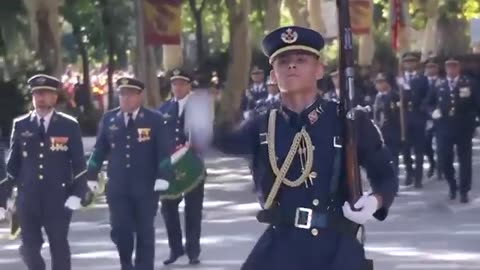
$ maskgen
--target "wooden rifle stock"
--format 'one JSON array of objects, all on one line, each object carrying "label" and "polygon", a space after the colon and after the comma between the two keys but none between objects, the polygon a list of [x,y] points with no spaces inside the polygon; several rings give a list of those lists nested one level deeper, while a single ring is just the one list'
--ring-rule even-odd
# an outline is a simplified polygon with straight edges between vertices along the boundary
[{"label": "wooden rifle stock", "polygon": [[353,40],[352,31],[350,23],[349,0],[337,0],[338,19],[339,51],[339,62],[340,114],[343,124],[344,135],[343,142],[343,152],[346,171],[345,175],[349,192],[349,201],[352,206],[363,195],[362,186],[358,161],[357,148],[357,138],[355,120],[356,112],[355,114],[354,102],[356,100],[356,93],[354,83],[354,67]]}]

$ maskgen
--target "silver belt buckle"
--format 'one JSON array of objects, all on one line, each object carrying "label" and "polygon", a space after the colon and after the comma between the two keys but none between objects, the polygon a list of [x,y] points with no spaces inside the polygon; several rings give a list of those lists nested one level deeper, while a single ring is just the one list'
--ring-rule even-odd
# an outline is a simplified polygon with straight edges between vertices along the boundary
[{"label": "silver belt buckle", "polygon": [[[302,229],[310,229],[311,225],[313,211],[309,208],[299,207],[296,209],[295,220],[295,227]],[[307,215],[307,219],[306,223],[299,223],[300,217],[301,219],[301,214],[303,214],[306,213]]]}]

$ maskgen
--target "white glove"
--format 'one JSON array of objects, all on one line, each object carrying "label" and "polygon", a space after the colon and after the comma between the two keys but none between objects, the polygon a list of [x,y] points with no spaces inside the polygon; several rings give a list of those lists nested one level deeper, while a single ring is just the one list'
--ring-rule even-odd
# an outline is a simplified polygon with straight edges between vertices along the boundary
[{"label": "white glove", "polygon": [[166,180],[162,179],[158,179],[155,181],[154,190],[155,191],[162,191],[167,190],[169,186],[169,182]]},{"label": "white glove", "polygon": [[243,113],[243,117],[244,119],[248,119],[250,114],[250,111],[246,111],[244,112]]},{"label": "white glove", "polygon": [[410,85],[407,83],[403,77],[397,77],[396,81],[398,86],[402,87],[404,89],[408,90],[410,89]]},{"label": "white glove", "polygon": [[0,208],[0,221],[6,218],[6,209],[1,207]]},{"label": "white glove", "polygon": [[439,109],[435,109],[432,114],[432,118],[435,119],[439,119],[442,115],[440,110]]},{"label": "white glove", "polygon": [[433,121],[429,120],[426,122],[426,130],[429,130],[433,128]]},{"label": "white glove", "polygon": [[355,203],[354,208],[360,210],[356,211],[352,210],[349,203],[346,201],[342,208],[344,216],[348,219],[356,223],[361,225],[365,224],[368,220],[373,219],[373,215],[378,209],[378,205],[379,203],[377,199],[374,195],[364,195]]},{"label": "white glove", "polygon": [[11,199],[8,199],[6,205],[6,209],[14,209],[15,205],[15,200]]},{"label": "white glove", "polygon": [[92,192],[97,193],[99,189],[99,185],[98,182],[93,180],[94,181],[88,181],[87,184],[89,188]]},{"label": "white glove", "polygon": [[77,210],[81,208],[81,199],[79,197],[75,196],[69,196],[65,203],[65,207],[69,208],[71,210]]}]

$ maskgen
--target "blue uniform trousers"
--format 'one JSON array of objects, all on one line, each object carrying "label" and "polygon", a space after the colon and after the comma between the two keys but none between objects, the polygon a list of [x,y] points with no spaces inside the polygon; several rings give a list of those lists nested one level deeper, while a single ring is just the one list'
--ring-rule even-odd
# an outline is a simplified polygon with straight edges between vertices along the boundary
[{"label": "blue uniform trousers", "polygon": [[[201,226],[204,194],[204,181],[184,196],[185,204],[185,230],[186,244],[185,246],[186,252],[189,258],[198,258],[201,250],[200,245]],[[182,233],[178,208],[179,204],[182,200],[182,198],[177,199],[167,200],[162,200],[161,211],[166,225],[169,245],[170,249],[173,254],[183,254],[184,250],[182,240]]]},{"label": "blue uniform trousers", "polygon": [[[407,177],[417,182],[421,182],[423,177],[423,164],[425,149],[426,134],[425,131],[425,121],[407,121],[406,132],[406,140],[404,143],[404,161],[406,168],[407,173]],[[415,169],[412,168],[413,162],[411,157],[412,149],[415,156]]]},{"label": "blue uniform trousers", "polygon": [[71,210],[64,208],[58,211],[47,211],[42,208],[41,202],[35,206],[31,205],[28,206],[23,204],[23,194],[19,193],[17,204],[18,208],[18,214],[21,231],[22,245],[20,248],[20,253],[23,260],[29,270],[45,270],[45,264],[41,254],[41,249],[44,242],[42,234],[42,227],[44,228],[48,238],[50,249],[52,265],[52,270],[67,270],[71,269],[70,250],[68,239],[69,226],[72,214]]},{"label": "blue uniform trousers", "polygon": [[[464,194],[471,190],[472,166],[472,140],[473,132],[469,132],[453,134],[444,132],[438,132],[437,135],[439,158],[439,162],[444,175],[448,182],[451,191],[459,191]],[[454,161],[454,153],[453,149],[455,145],[456,148],[459,166],[459,187],[457,184],[455,177],[455,170],[453,165]]]},{"label": "blue uniform trousers", "polygon": [[154,220],[157,209],[158,197],[150,196],[144,196],[144,197],[128,195],[120,195],[112,194],[107,196],[107,200],[110,212],[111,238],[117,247],[122,267],[122,269],[132,269],[132,254],[135,247],[135,270],[154,270],[155,238]]}]

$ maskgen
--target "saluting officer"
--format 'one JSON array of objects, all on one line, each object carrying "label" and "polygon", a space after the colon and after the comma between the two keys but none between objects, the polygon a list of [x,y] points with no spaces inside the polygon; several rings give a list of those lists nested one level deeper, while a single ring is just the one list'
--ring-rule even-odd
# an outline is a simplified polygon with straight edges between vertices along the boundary
[{"label": "saluting officer", "polygon": [[30,78],[28,82],[32,95],[34,110],[27,114],[14,119],[11,140],[11,148],[7,163],[7,182],[3,183],[0,201],[0,207],[5,207],[6,200],[15,185],[19,189],[16,204],[21,230],[21,241],[20,253],[29,270],[45,270],[45,264],[41,254],[41,250],[43,243],[42,228],[44,228],[49,241],[53,270],[71,270],[71,257],[68,239],[68,234],[72,211],[81,208],[81,200],[88,191],[85,179],[85,164],[81,133],[78,122],[71,116],[55,111],[54,107],[56,103],[61,86],[61,82],[56,78],[46,75],[40,74]]},{"label": "saluting officer", "polygon": [[399,154],[401,149],[400,122],[400,99],[398,94],[399,93],[393,90],[385,74],[379,73],[375,79],[375,87],[378,92],[375,99],[374,106],[374,120],[378,126],[379,126],[386,144],[390,151],[395,165],[395,169],[398,177]]},{"label": "saluting officer", "polygon": [[[465,76],[461,75],[460,70],[460,64],[457,59],[452,58],[445,61],[446,77],[436,81],[434,91],[430,92],[428,103],[433,111],[432,116],[434,122],[438,144],[439,162],[450,189],[450,200],[456,199],[458,190],[460,193],[460,202],[465,203],[469,202],[468,193],[471,189],[472,173],[472,140],[475,127],[475,120],[480,110],[480,96],[479,89]],[[455,170],[453,166],[454,158],[453,151],[454,145],[456,147],[459,165],[459,185],[455,179]]]},{"label": "saluting officer", "polygon": [[[430,116],[427,121],[426,130],[426,141],[425,154],[429,161],[430,166],[427,175],[430,179],[434,174],[436,170],[437,178],[439,180],[443,179],[442,178],[442,173],[439,164],[437,164],[435,156],[437,152],[433,148],[433,139],[435,131],[433,124],[433,121]],[[429,92],[434,90],[436,82],[439,78],[439,66],[436,59],[434,57],[430,57],[425,64],[425,76],[427,77],[429,85]]]},{"label": "saluting officer", "polygon": [[[94,150],[88,162],[87,178],[89,187],[93,190],[98,190],[97,177],[104,160],[108,159],[108,165],[107,172],[109,180],[106,188],[106,196],[110,214],[111,238],[118,250],[122,270],[154,270],[155,242],[155,236],[154,221],[158,207],[159,192],[168,188],[172,175],[171,169],[167,166],[162,166],[161,161],[169,159],[170,143],[170,133],[163,124],[164,120],[159,113],[143,107],[144,84],[136,79],[123,77],[117,80],[116,84],[119,95],[120,107],[105,113],[100,123]],[[132,263],[132,253],[135,248],[135,268]]]},{"label": "saluting officer", "polygon": [[[169,258],[164,261],[165,266],[174,263],[177,259],[185,254],[185,249],[188,256],[190,264],[195,265],[200,263],[199,257],[201,249],[200,244],[202,214],[204,194],[204,180],[193,189],[184,195],[185,205],[185,228],[186,244],[184,249],[182,238],[182,233],[178,208],[183,198],[162,200],[161,212],[163,216],[166,225],[170,254]],[[191,92],[192,84],[192,77],[186,70],[177,68],[170,71],[170,81],[173,94],[173,98],[161,105],[159,110],[165,117],[168,129],[174,134],[175,139],[174,144],[176,149],[183,146],[188,142],[188,136],[185,132],[185,118],[184,116],[185,106]]]},{"label": "saluting officer", "polygon": [[268,110],[275,108],[279,108],[281,103],[279,90],[277,85],[272,81],[270,77],[268,77],[267,82],[266,81],[268,92],[268,96],[264,99],[259,100],[254,111],[254,113],[262,113]]},{"label": "saluting officer", "polygon": [[317,94],[316,81],[323,76],[323,65],[318,59],[325,42],[319,33],[311,29],[295,26],[277,28],[263,39],[263,49],[273,67],[271,75],[281,91],[281,108],[247,120],[236,128],[218,130],[215,143],[222,151],[232,154],[251,154],[253,158],[253,177],[263,210],[256,216],[259,221],[270,224],[241,268],[246,270],[283,269],[328,269],[333,270],[364,269],[366,262],[363,248],[350,228],[353,223],[363,224],[374,217],[381,220],[385,219],[397,190],[397,181],[390,156],[376,127],[365,115],[358,115],[358,126],[359,138],[370,138],[366,140],[359,140],[359,160],[368,173],[373,190],[369,195],[365,195],[354,205],[359,211],[353,212],[347,201],[346,183],[337,174],[343,175],[344,169],[341,162],[342,121],[338,114],[338,102],[325,100]]},{"label": "saluting officer", "polygon": [[[425,132],[428,115],[427,109],[425,103],[429,87],[427,78],[423,75],[418,73],[416,69],[417,68],[418,60],[416,56],[410,53],[406,53],[402,59],[404,71],[403,77],[400,81],[402,93],[404,97],[403,107],[405,112],[405,124],[406,138],[404,145],[403,157],[407,172],[405,185],[410,185],[413,183],[416,188],[422,188],[423,168],[423,164],[425,149]],[[412,168],[412,160],[411,158],[412,150],[415,156],[415,169]]]}]

